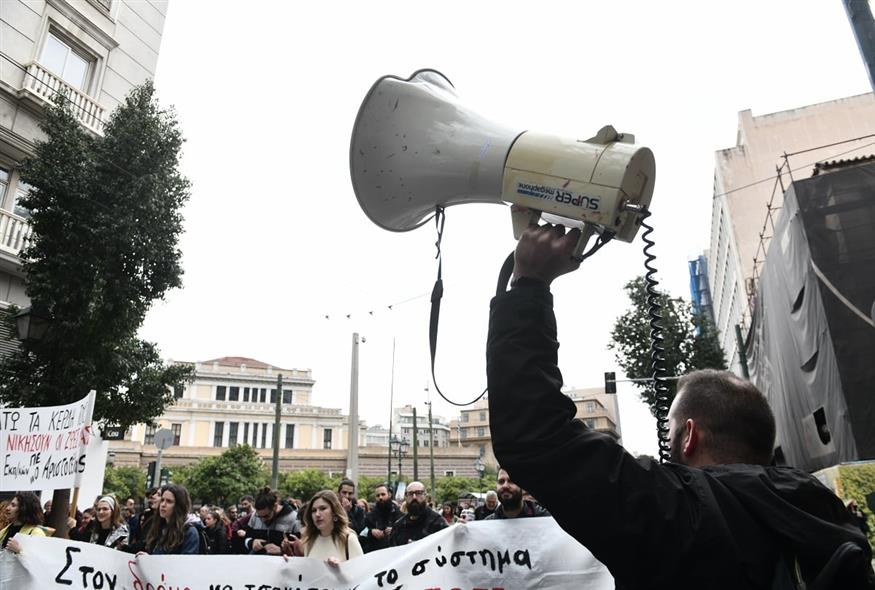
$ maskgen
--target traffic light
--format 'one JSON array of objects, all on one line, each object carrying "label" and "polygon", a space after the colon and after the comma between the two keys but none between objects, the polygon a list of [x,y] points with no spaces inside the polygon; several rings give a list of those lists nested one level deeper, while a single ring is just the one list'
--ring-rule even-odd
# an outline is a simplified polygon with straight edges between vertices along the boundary
[{"label": "traffic light", "polygon": [[616,394],[617,391],[616,386],[616,379],[615,372],[605,372],[604,375],[605,384],[604,385],[604,389],[605,393],[610,394]]},{"label": "traffic light", "polygon": [[156,462],[154,460],[148,464],[147,470],[146,489],[150,489],[157,486],[157,481],[155,477]]}]

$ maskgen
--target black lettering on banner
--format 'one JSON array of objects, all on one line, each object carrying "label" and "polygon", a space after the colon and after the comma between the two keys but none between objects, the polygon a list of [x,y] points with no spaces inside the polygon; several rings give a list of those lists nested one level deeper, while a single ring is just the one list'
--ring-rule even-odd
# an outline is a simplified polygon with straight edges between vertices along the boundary
[{"label": "black lettering on banner", "polygon": [[[484,566],[488,566],[494,572],[496,568],[496,562],[494,554],[488,549],[480,550],[480,553]],[[489,559],[489,564],[487,564],[487,556]]]},{"label": "black lettering on banner", "polygon": [[210,590],[233,590],[233,586],[226,584],[224,586],[221,584],[210,584]]},{"label": "black lettering on banner", "polygon": [[[447,557],[443,555],[439,555],[439,556],[435,558],[435,562],[439,567],[443,567],[447,562]],[[443,552],[442,551],[441,545],[437,547],[438,553],[439,553]]]},{"label": "black lettering on banner", "polygon": [[518,565],[523,566],[523,565],[527,566],[530,571],[532,567],[528,550],[519,550],[514,553],[514,562]]},{"label": "black lettering on banner", "polygon": [[66,562],[63,568],[57,575],[55,579],[56,583],[64,585],[72,585],[74,581],[66,579],[62,579],[61,576],[67,572],[73,562],[72,553],[77,552],[81,552],[81,549],[73,546],[68,546],[65,550],[66,558]]},{"label": "black lettering on banner", "polygon": [[425,559],[415,563],[412,569],[412,575],[417,576],[423,574],[426,570],[425,565],[431,560]]},{"label": "black lettering on banner", "polygon": [[87,574],[93,572],[95,568],[88,566],[80,566],[78,571],[82,572],[83,587],[88,589]]},{"label": "black lettering on banner", "polygon": [[505,551],[503,555],[500,551],[498,554],[498,562],[499,574],[503,573],[504,565],[511,565],[511,558],[508,551]]}]

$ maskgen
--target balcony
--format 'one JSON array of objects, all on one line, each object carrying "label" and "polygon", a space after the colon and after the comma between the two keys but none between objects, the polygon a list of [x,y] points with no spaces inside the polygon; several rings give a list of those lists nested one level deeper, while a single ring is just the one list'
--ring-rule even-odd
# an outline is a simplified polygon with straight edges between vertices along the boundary
[{"label": "balcony", "polygon": [[32,231],[31,227],[27,220],[8,211],[0,209],[0,252],[11,254],[17,257],[22,249],[26,246]]},{"label": "balcony", "polygon": [[37,98],[39,102],[47,102],[51,103],[55,94],[59,92],[65,95],[69,100],[72,114],[76,117],[83,126],[98,135],[102,135],[104,109],[97,101],[71,86],[36,62],[32,62],[28,67],[25,77],[23,91]]}]

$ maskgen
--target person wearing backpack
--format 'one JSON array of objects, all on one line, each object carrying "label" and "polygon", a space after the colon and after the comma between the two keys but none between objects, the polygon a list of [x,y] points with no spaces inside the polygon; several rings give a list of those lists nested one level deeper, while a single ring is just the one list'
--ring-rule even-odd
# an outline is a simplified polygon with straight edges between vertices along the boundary
[{"label": "person wearing backpack", "polygon": [[195,525],[188,523],[188,517],[191,510],[191,500],[188,492],[184,487],[174,484],[169,484],[162,487],[161,496],[158,508],[158,517],[149,529],[146,537],[145,550],[136,555],[149,554],[153,555],[170,554],[197,554],[206,553],[207,544]]}]

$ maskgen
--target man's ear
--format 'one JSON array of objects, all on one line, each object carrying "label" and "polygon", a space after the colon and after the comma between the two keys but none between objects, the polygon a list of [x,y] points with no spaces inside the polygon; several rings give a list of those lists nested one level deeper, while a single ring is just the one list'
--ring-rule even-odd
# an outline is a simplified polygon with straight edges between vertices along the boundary
[{"label": "man's ear", "polygon": [[685,458],[689,458],[693,457],[699,449],[701,441],[701,431],[693,419],[686,419],[684,426],[684,432],[681,450]]}]

